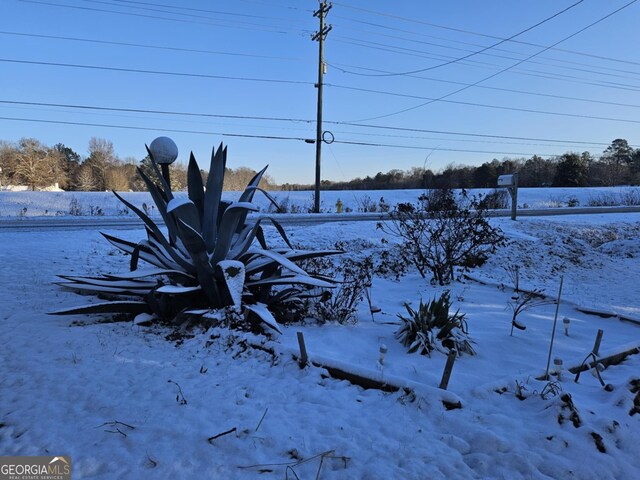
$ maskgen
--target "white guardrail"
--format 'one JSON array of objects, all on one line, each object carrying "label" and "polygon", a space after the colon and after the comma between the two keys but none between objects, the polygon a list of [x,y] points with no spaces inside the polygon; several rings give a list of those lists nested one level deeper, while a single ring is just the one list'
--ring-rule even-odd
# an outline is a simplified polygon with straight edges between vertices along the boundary
[{"label": "white guardrail", "polygon": [[[11,230],[72,229],[104,228],[126,229],[142,227],[143,223],[136,217],[95,217],[26,217],[6,219],[0,219],[0,230]],[[293,225],[316,224],[332,222],[371,221],[383,221],[389,219],[389,213],[352,213],[290,214],[253,214],[249,216],[250,219],[263,218],[272,218],[285,225]],[[621,206],[619,207],[575,207],[532,209],[518,209],[517,216],[522,217],[621,213],[640,213],[640,206]],[[487,214],[490,217],[510,217],[511,209],[502,209],[500,210],[489,210]],[[163,224],[162,219],[158,217],[153,217],[154,223]]]}]

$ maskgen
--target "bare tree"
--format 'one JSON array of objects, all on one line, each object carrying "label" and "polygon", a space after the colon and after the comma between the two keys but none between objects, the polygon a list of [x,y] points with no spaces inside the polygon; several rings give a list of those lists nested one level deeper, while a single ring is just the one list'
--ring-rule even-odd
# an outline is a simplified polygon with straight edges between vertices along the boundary
[{"label": "bare tree", "polygon": [[82,165],[79,170],[76,177],[76,182],[77,188],[81,191],[94,191],[98,189],[98,181],[90,165]]},{"label": "bare tree", "polygon": [[25,183],[34,191],[38,188],[47,187],[66,178],[62,164],[62,155],[56,150],[48,147],[44,145],[37,140],[30,138],[22,138],[19,143],[19,147],[14,172],[14,177],[20,181]]},{"label": "bare tree", "polygon": [[4,141],[0,141],[0,166],[2,169],[1,177],[2,185],[5,185],[11,183],[13,179],[16,161],[18,154],[18,148],[13,144]]},{"label": "bare tree", "polygon": [[101,191],[110,189],[112,187],[108,183],[108,173],[111,167],[118,163],[113,144],[110,140],[92,137],[89,142],[88,151],[89,155],[82,165],[91,168],[97,184],[96,189]]}]

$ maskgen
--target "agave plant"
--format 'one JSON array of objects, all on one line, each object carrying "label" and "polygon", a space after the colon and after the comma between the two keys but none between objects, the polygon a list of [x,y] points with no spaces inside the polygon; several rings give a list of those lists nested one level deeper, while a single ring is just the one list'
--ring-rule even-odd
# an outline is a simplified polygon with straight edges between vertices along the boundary
[{"label": "agave plant", "polygon": [[[248,316],[253,315],[272,329],[280,331],[275,316],[297,304],[312,291],[335,286],[335,282],[328,278],[307,273],[294,262],[341,252],[335,250],[313,251],[294,249],[281,226],[272,218],[262,217],[250,221],[247,214],[259,210],[252,202],[255,192],[259,190],[273,201],[269,194],[258,186],[267,167],[256,174],[236,202],[222,201],[222,191],[228,149],[221,144],[212,154],[209,173],[205,186],[195,157],[191,154],[188,169],[188,197],[176,197],[160,171],[151,151],[147,148],[155,176],[155,181],[138,168],[138,172],[145,183],[166,226],[167,236],[149,216],[114,191],[115,196],[141,219],[146,229],[147,239],[135,243],[102,233],[111,244],[131,256],[130,272],[100,277],[59,275],[64,281],[58,284],[78,291],[110,296],[111,301],[57,311],[52,314],[145,313],[168,321],[183,313],[201,315],[214,310],[234,306]],[[283,248],[268,248],[261,225],[264,219],[271,221],[287,246]],[[139,268],[140,260],[150,264],[152,268]]]},{"label": "agave plant", "polygon": [[408,316],[397,315],[402,322],[401,326],[395,333],[396,338],[407,348],[409,353],[418,352],[423,355],[430,355],[433,350],[454,350],[459,355],[463,353],[476,354],[468,337],[468,329],[465,315],[457,311],[453,314],[449,313],[451,304],[449,291],[445,291],[439,299],[434,298],[425,304],[421,298],[417,311],[409,305],[405,304]]}]

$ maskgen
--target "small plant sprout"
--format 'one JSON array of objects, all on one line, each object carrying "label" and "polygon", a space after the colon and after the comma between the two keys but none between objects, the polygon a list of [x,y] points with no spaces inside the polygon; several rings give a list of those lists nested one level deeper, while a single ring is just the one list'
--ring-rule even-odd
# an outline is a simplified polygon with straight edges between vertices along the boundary
[{"label": "small plant sprout", "polygon": [[517,294],[519,291],[519,266],[517,265],[509,265],[504,267],[507,274],[509,278],[512,282],[514,286],[514,290]]},{"label": "small plant sprout", "polygon": [[541,399],[545,400],[548,398],[557,396],[562,390],[562,386],[559,382],[553,381],[548,381],[540,392]]},{"label": "small plant sprout", "polygon": [[171,384],[177,385],[176,386],[178,390],[176,397],[176,402],[180,405],[187,405],[187,401],[179,384],[176,382],[172,380],[168,380],[168,383],[173,383]]},{"label": "small plant sprout", "polygon": [[563,323],[565,336],[569,336],[569,332],[570,320],[568,317],[564,317],[563,319]]},{"label": "small plant sprout", "polygon": [[523,312],[533,308],[553,303],[553,301],[546,298],[540,290],[534,290],[529,292],[525,292],[512,298],[512,302],[508,304],[513,312],[510,335],[513,335],[514,328],[521,330],[526,330],[526,325],[518,320],[518,316]]}]

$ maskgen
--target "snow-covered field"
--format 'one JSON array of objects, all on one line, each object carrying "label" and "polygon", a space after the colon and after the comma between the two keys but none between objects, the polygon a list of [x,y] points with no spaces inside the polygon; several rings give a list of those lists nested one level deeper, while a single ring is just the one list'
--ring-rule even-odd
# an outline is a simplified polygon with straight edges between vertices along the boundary
[{"label": "snow-covered field", "polygon": [[[128,211],[111,192],[49,192],[4,191],[0,193],[0,217],[69,216],[136,216]],[[562,207],[586,207],[594,204],[606,206],[631,204],[640,205],[640,187],[594,187],[590,188],[519,188],[518,193],[518,207],[532,209]],[[382,198],[386,204],[392,206],[401,202],[415,202],[423,190],[381,190],[377,191],[321,191],[321,209],[328,213],[335,212],[338,199],[342,203],[344,211],[361,211],[372,204],[378,209]],[[313,193],[308,191],[276,191],[270,193],[278,202],[287,206],[290,211],[306,212],[313,208]],[[122,192],[123,197],[141,209],[145,204],[150,215],[156,214],[151,196],[144,192]],[[271,203],[262,195],[256,195],[254,202],[265,212]],[[237,200],[241,192],[225,192],[222,197],[228,200]],[[472,194],[488,194],[493,189],[476,189],[468,191]],[[186,195],[186,192],[177,192],[177,196]]]},{"label": "snow-covered field", "polygon": [[[451,479],[636,479],[640,470],[640,414],[630,415],[640,387],[640,355],[635,354],[601,372],[611,391],[604,390],[596,378],[585,371],[577,384],[566,369],[580,364],[592,348],[598,329],[605,331],[599,353],[604,356],[640,347],[640,325],[621,321],[620,316],[640,320],[640,214],[595,215],[491,220],[505,231],[510,241],[489,262],[450,286],[455,309],[465,312],[477,356],[463,356],[455,362],[448,391],[438,389],[446,358],[440,351],[429,357],[411,354],[393,337],[404,303],[430,299],[444,291],[412,273],[399,281],[375,277],[371,300],[383,310],[372,317],[365,301],[361,306],[356,325],[291,326],[273,340],[211,328],[179,343],[166,339],[169,329],[134,326],[131,322],[101,323],[98,318],[47,316],[47,312],[92,301],[55,286],[56,274],[92,274],[125,271],[129,261],[94,231],[3,232],[0,262],[0,455],[71,455],[74,478],[100,478]],[[520,318],[527,328],[510,336],[512,281],[505,267],[520,265],[520,287],[541,289],[555,298],[563,276],[563,290],[552,357],[561,357],[566,370],[550,384],[535,379],[545,371],[556,306],[551,304],[524,312]],[[292,242],[317,248],[331,247],[337,239],[346,241],[352,255],[377,252],[382,234],[371,221],[288,227]],[[295,360],[298,330],[304,333],[310,359],[408,388],[390,393],[363,388],[330,377],[324,368],[313,366],[301,370]],[[69,194],[46,193],[64,199],[50,205],[49,212],[69,204]],[[618,316],[604,318],[582,312],[577,307],[602,310]],[[15,217],[14,207],[0,200],[0,216]],[[117,233],[134,241],[143,237],[142,229]],[[275,355],[249,347],[243,342],[264,343]],[[389,347],[382,366],[378,363],[380,345]],[[447,410],[442,402],[460,402],[463,408]],[[568,337],[561,326],[564,316],[571,319]],[[572,191],[583,203],[591,192]],[[99,203],[107,215],[119,208]],[[26,207],[34,211],[43,206],[35,200]],[[521,191],[520,201],[537,202]],[[515,396],[519,384],[524,401]],[[570,403],[577,412],[572,421]]]}]

